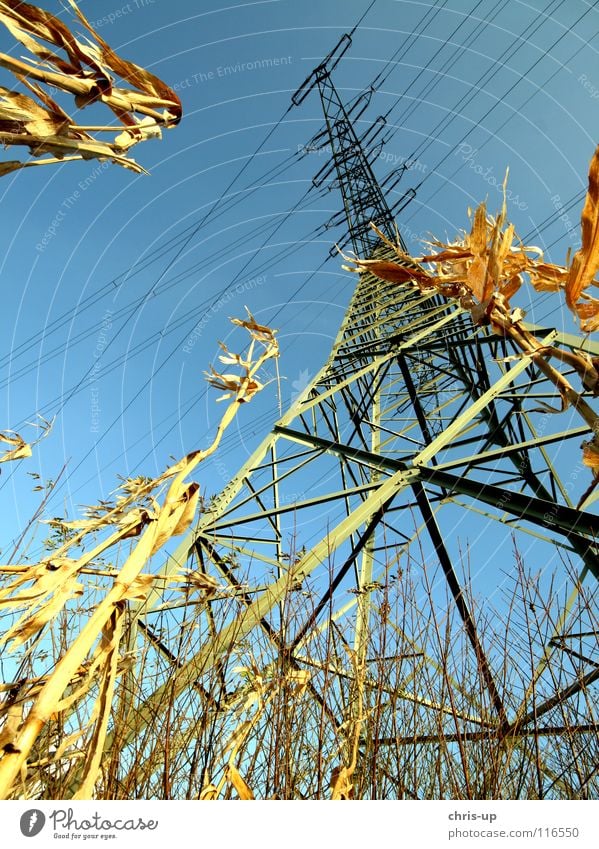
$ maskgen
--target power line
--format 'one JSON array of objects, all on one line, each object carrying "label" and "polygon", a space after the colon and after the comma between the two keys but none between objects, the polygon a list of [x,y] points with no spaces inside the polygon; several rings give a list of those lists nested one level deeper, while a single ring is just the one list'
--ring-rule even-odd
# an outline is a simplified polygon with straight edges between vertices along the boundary
[{"label": "power line", "polygon": [[[205,268],[211,260],[223,258],[235,252],[238,247],[245,244],[248,238],[265,232],[271,224],[271,219],[287,213],[282,212],[267,214],[268,221],[262,221],[253,229],[229,243],[227,247],[215,249],[200,261],[182,271],[155,291],[156,296],[160,296],[191,277],[194,272],[200,268]],[[64,353],[89,338],[89,333],[96,328],[96,323],[81,330],[75,335],[70,337],[67,343],[61,343],[41,357],[31,360],[12,373],[0,383],[0,389],[7,387],[14,381],[36,370],[57,356]],[[136,310],[144,301],[146,295],[142,295],[124,305],[111,316],[112,323]],[[210,304],[210,298],[207,298],[193,309],[194,314]],[[212,238],[207,236],[204,242]],[[154,331],[152,338],[157,335]]]},{"label": "power line", "polygon": [[[530,73],[542,60],[548,54],[544,52],[507,90],[501,97],[497,98],[495,102],[476,123],[461,139],[457,144],[461,144],[497,107]],[[445,130],[456,118],[459,113],[455,111],[458,105],[462,107],[469,104],[476,95],[476,90],[462,101],[455,104],[452,113],[445,115],[432,131],[435,135],[431,142],[421,143],[409,159],[417,158],[420,153],[425,151],[436,139],[436,134],[441,128]],[[438,173],[439,168],[453,153],[453,147],[441,159],[423,178],[416,188],[419,189],[433,173]],[[514,48],[507,48],[495,63],[511,58],[524,46],[522,43]],[[497,72],[496,70],[489,76],[489,71],[484,73],[474,85],[474,89],[477,89],[482,80],[486,77],[485,86]],[[546,18],[564,4],[565,0],[559,0],[557,6],[543,13]],[[529,32],[524,31],[527,38],[534,34],[543,24],[543,19]],[[571,27],[563,33],[551,46],[550,51],[570,32]],[[571,26],[576,26],[591,10],[589,7]],[[432,193],[421,203],[425,204],[433,197]],[[413,216],[406,220],[411,221]]]},{"label": "power line", "polygon": [[[169,250],[184,241],[187,235],[199,223],[196,221],[159,245],[140,259],[116,275],[73,307],[63,313],[39,331],[26,339],[0,359],[0,366],[9,363],[24,351],[28,351],[35,342],[41,341],[68,324],[70,320],[96,304],[104,297],[112,293],[130,279],[144,271],[154,263],[168,254]],[[267,177],[276,178],[290,169],[293,159],[298,155],[294,152],[281,163],[273,167],[250,183],[246,188],[226,196],[217,213],[212,216],[210,220],[215,221],[238,204],[243,202],[256,191],[268,185],[261,182]],[[136,301],[140,304],[143,296]],[[124,277],[122,283],[117,282]]]}]

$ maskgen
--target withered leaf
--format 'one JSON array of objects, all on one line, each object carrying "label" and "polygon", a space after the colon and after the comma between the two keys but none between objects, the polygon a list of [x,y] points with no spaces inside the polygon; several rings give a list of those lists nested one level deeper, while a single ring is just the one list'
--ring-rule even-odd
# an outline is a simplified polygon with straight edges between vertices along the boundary
[{"label": "withered leaf", "polygon": [[405,283],[414,280],[424,282],[430,281],[430,275],[425,271],[414,264],[414,268],[387,260],[369,259],[355,259],[349,260],[355,263],[355,267],[343,266],[344,269],[357,273],[369,272],[383,280],[393,283]]},{"label": "withered leaf", "polygon": [[202,789],[199,796],[199,800],[215,800],[217,797],[218,791],[217,787],[213,784],[206,784]]},{"label": "withered leaf", "polygon": [[567,304],[572,309],[586,287],[592,283],[599,267],[599,146],[597,146],[590,164],[588,179],[588,189],[581,219],[581,248],[573,257],[565,287]]},{"label": "withered leaf", "polygon": [[32,455],[31,445],[27,443],[18,434],[11,432],[0,432],[0,441],[14,447],[0,456],[0,463],[12,461],[29,457]]},{"label": "withered leaf", "polygon": [[[0,141],[6,146],[27,146],[34,157],[42,157],[34,164],[49,164],[66,159],[95,159],[108,160],[139,173],[145,173],[143,168],[126,155],[129,148],[140,142],[160,137],[160,127],[176,126],[182,115],[181,103],[175,92],[153,74],[116,54],[92,27],[73,0],[68,3],[90,37],[78,39],[59,18],[36,6],[15,0],[1,0],[0,5],[0,21],[30,54],[25,62],[7,53],[0,54],[0,66],[11,72],[35,97],[0,87]],[[112,142],[93,135],[111,127],[80,128],[76,122],[54,99],[44,86],[71,94],[77,110],[94,103],[104,103],[125,129],[116,134]],[[12,160],[0,167],[0,176],[33,164]],[[128,86],[118,85],[119,76]]]},{"label": "withered leaf", "polygon": [[584,443],[583,444],[583,453],[582,458],[584,465],[592,469],[594,473],[599,473],[599,447],[593,439]]},{"label": "withered leaf", "polygon": [[331,776],[330,785],[332,792],[332,800],[350,800],[353,796],[353,785],[351,781],[351,774],[348,768],[344,766],[339,766],[333,769]]},{"label": "withered leaf", "polygon": [[239,772],[233,764],[228,764],[226,771],[226,777],[234,786],[241,800],[254,800],[254,796],[251,790],[240,774]]},{"label": "withered leaf", "polygon": [[147,596],[154,583],[154,576],[147,574],[139,574],[128,587],[123,597],[124,599],[133,600],[131,599],[144,600]]}]

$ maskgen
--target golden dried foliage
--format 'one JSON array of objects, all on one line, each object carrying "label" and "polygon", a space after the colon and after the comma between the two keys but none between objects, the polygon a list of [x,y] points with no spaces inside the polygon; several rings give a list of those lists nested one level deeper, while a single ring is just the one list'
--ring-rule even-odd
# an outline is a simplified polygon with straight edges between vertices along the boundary
[{"label": "golden dried foliage", "polygon": [[[247,320],[232,320],[249,332],[251,343],[245,356],[227,353],[240,368],[242,374],[225,376],[213,371],[208,381],[213,385],[227,384],[229,401],[210,447],[192,452],[154,479],[140,477],[122,482],[113,501],[88,507],[82,519],[70,522],[55,519],[50,522],[64,541],[38,563],[0,567],[13,576],[0,593],[0,608],[23,611],[13,624],[0,638],[0,643],[12,649],[40,637],[48,625],[67,609],[71,599],[86,592],[82,576],[97,574],[94,567],[123,540],[132,539],[132,549],[121,568],[101,573],[107,578],[101,598],[91,609],[84,624],[43,682],[20,682],[20,700],[6,699],[0,706],[0,720],[4,718],[0,756],[0,799],[9,797],[44,726],[84,698],[94,704],[89,721],[74,739],[91,729],[76,798],[90,798],[101,770],[105,741],[117,677],[127,666],[119,652],[123,626],[123,616],[129,601],[143,601],[154,588],[163,588],[167,582],[181,584],[184,592],[198,591],[206,597],[219,587],[215,581],[192,570],[181,570],[168,578],[141,571],[168,540],[188,530],[199,504],[199,484],[186,480],[203,460],[215,452],[227,427],[239,409],[263,386],[255,376],[266,361],[279,355],[274,331],[257,324],[249,311]],[[228,776],[240,794],[251,793],[232,764]],[[18,449],[15,436],[3,438]],[[30,705],[24,717],[21,711],[26,702]]]},{"label": "golden dried foliage", "polygon": [[237,366],[240,370],[240,374],[219,373],[212,366],[210,372],[205,373],[209,385],[224,392],[217,400],[221,401],[235,397],[240,404],[250,401],[253,396],[265,386],[256,379],[256,369],[253,359],[256,344],[265,346],[273,352],[270,356],[275,357],[279,355],[274,353],[276,346],[275,331],[257,323],[248,308],[246,307],[248,318],[244,320],[240,319],[231,319],[232,323],[247,330],[252,340],[247,354],[242,355],[231,352],[224,343],[218,343],[224,353],[219,356],[219,361],[224,364]]},{"label": "golden dried foliage", "polygon": [[0,463],[9,462],[29,458],[32,454],[32,448],[39,442],[48,435],[52,428],[53,422],[48,421],[40,416],[39,421],[35,423],[35,427],[41,430],[40,436],[32,442],[26,442],[21,435],[11,430],[0,432],[0,442],[7,446],[4,453],[0,454]]},{"label": "golden dried foliage", "polygon": [[589,172],[589,184],[581,219],[581,248],[574,256],[570,266],[565,286],[567,304],[571,309],[575,310],[581,320],[582,329],[586,332],[591,332],[599,328],[599,300],[591,298],[584,292],[592,283],[596,285],[595,276],[599,268],[599,145],[591,161]]},{"label": "golden dried foliage", "polygon": [[331,793],[331,799],[335,801],[338,800],[349,800],[353,798],[353,784],[351,780],[354,770],[344,766],[337,766],[332,770],[330,783]]},{"label": "golden dried foliage", "polygon": [[581,219],[581,247],[567,267],[546,262],[540,249],[534,246],[525,246],[516,235],[513,225],[506,223],[506,177],[502,209],[496,217],[488,216],[485,203],[481,203],[472,215],[470,231],[462,231],[453,242],[428,241],[424,243],[433,251],[416,258],[403,252],[398,240],[394,243],[372,225],[382,240],[397,255],[397,262],[386,259],[365,259],[341,254],[350,265],[342,266],[347,270],[359,273],[368,271],[383,280],[396,284],[409,281],[424,293],[436,293],[455,300],[470,313],[476,324],[489,325],[495,333],[510,338],[523,353],[531,357],[560,393],[562,410],[572,405],[590,428],[593,438],[583,446],[583,463],[593,470],[595,481],[599,480],[599,418],[584,398],[549,360],[559,360],[577,372],[585,391],[599,396],[599,359],[581,350],[567,351],[543,344],[523,323],[524,311],[511,308],[510,301],[527,279],[536,291],[564,291],[567,305],[580,321],[583,332],[588,333],[599,328],[599,299],[592,298],[586,291],[590,286],[599,284],[595,277],[599,268],[599,145],[590,163],[587,193]]},{"label": "golden dried foliage", "polygon": [[13,432],[0,433],[0,442],[9,446],[0,457],[0,463],[13,461],[19,459],[30,457],[32,453],[31,445],[25,442],[21,436]]},{"label": "golden dried foliage", "polygon": [[364,712],[364,694],[366,674],[365,662],[360,662],[358,652],[348,651],[354,674],[351,718],[346,723],[349,727],[346,757],[347,766],[343,762],[332,770],[330,781],[331,800],[349,800],[355,797],[353,779],[358,762],[359,745],[362,728],[365,719]]},{"label": "golden dried foliage", "polygon": [[251,790],[237,769],[233,764],[227,764],[226,773],[227,780],[231,782],[238,794],[240,800],[254,800],[254,796]]},{"label": "golden dried foliage", "polygon": [[[0,85],[0,140],[6,147],[25,146],[33,157],[44,157],[26,161],[12,160],[0,162],[0,176],[27,167],[69,160],[91,159],[108,160],[136,172],[145,172],[141,166],[128,156],[129,149],[139,142],[160,137],[161,129],[175,126],[182,117],[182,106],[176,93],[152,73],[118,56],[96,32],[73,0],[67,1],[87,35],[84,39],[76,37],[60,19],[39,7],[14,0],[0,0],[0,20],[14,37],[30,54],[23,60],[0,52],[0,66],[11,72],[26,91],[16,91]],[[93,104],[105,104],[117,120],[109,126],[86,126],[78,123],[55,99],[55,91],[71,95],[77,112]]]},{"label": "golden dried foliage", "polygon": [[282,689],[294,698],[299,699],[304,693],[310,681],[310,673],[304,670],[290,669],[283,675],[276,675],[268,679],[253,661],[250,666],[237,667],[235,671],[241,674],[247,683],[238,695],[234,711],[237,723],[223,748],[223,753],[228,756],[223,772],[223,776],[218,785],[210,782],[208,776],[204,776],[204,786],[199,796],[199,800],[216,800],[228,783],[234,788],[240,800],[255,800],[255,794],[240,773],[235,763],[267,707]]}]

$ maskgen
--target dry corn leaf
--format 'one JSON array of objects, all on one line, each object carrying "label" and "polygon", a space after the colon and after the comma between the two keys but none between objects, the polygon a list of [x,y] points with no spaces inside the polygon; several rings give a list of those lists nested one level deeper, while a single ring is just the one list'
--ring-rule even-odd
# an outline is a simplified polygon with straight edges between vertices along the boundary
[{"label": "dry corn leaf", "polygon": [[69,122],[68,117],[63,114],[49,110],[40,105],[27,95],[12,91],[0,86],[0,133],[21,133],[43,137],[58,135],[68,129]]},{"label": "dry corn leaf", "polygon": [[267,326],[258,324],[254,317],[246,305],[245,308],[248,316],[247,320],[234,318],[230,320],[232,324],[245,328],[253,338],[266,344],[270,344],[274,343],[274,337],[277,331]]},{"label": "dry corn leaf", "polygon": [[487,274],[487,263],[481,256],[475,256],[472,261],[468,266],[465,282],[475,298],[480,302],[484,302],[485,286],[485,282]]},{"label": "dry corn leaf", "polygon": [[3,716],[4,722],[0,730],[0,751],[5,750],[6,747],[13,747],[15,738],[17,734],[22,721],[23,711],[23,704],[13,702],[0,706],[0,716]]},{"label": "dry corn leaf", "polygon": [[231,751],[231,760],[232,760],[250,732],[257,718],[260,714],[263,706],[259,698],[259,694],[253,691],[243,703],[240,710],[244,711],[249,710],[257,701],[261,703],[258,706],[258,711],[253,718],[242,722],[236,727],[229,738],[225,747],[224,751]]},{"label": "dry corn leaf", "polygon": [[387,260],[348,258],[344,256],[344,259],[355,264],[355,267],[347,266],[341,266],[346,270],[356,273],[363,273],[368,272],[373,274],[383,280],[396,284],[409,282],[413,280],[422,283],[427,283],[431,280],[429,274],[425,271],[417,267],[409,267]]},{"label": "dry corn leaf", "polygon": [[522,285],[522,275],[517,274],[500,284],[500,292],[509,304],[510,299],[515,295]]},{"label": "dry corn leaf", "polygon": [[584,294],[582,296],[583,300],[579,301],[574,305],[574,309],[581,321],[581,328],[583,332],[588,333],[592,332],[599,327],[599,300]]},{"label": "dry corn leaf", "polygon": [[83,593],[83,586],[77,582],[77,576],[72,576],[63,583],[48,601],[41,606],[34,612],[27,610],[8,631],[0,636],[0,643],[11,643],[9,650],[13,650],[41,631],[63,608],[70,599]]},{"label": "dry corn leaf", "polygon": [[145,600],[154,583],[154,576],[149,574],[139,574],[128,587],[122,597],[126,600]]},{"label": "dry corn leaf", "polygon": [[599,446],[592,440],[587,442],[583,443],[583,453],[582,458],[584,465],[592,469],[595,474],[599,472]]},{"label": "dry corn leaf", "polygon": [[432,254],[416,257],[414,261],[421,263],[442,263],[448,261],[454,262],[457,260],[472,258],[472,252],[469,248],[465,248],[461,245],[445,245],[443,250],[436,254]]},{"label": "dry corn leaf", "polygon": [[598,145],[590,164],[588,179],[588,189],[581,219],[581,248],[574,256],[569,270],[568,277],[565,287],[567,304],[572,310],[585,288],[592,283],[599,267],[599,147]]},{"label": "dry corn leaf", "polygon": [[37,164],[39,163],[23,163],[17,160],[8,160],[10,161],[0,162],[0,177],[18,170],[29,165]]},{"label": "dry corn leaf", "polygon": [[568,276],[568,270],[560,266],[545,262],[531,261],[527,269],[531,283],[537,291],[551,291],[555,292],[565,287]]},{"label": "dry corn leaf", "polygon": [[0,457],[0,463],[13,461],[19,459],[30,457],[32,453],[31,445],[27,443],[17,434],[11,431],[0,432],[0,442],[3,442],[12,447],[11,449],[7,449]]},{"label": "dry corn leaf", "polygon": [[152,118],[146,117],[134,127],[130,127],[118,134],[113,141],[114,146],[123,152],[141,141],[153,139],[160,139],[162,136],[160,128]]},{"label": "dry corn leaf", "polygon": [[172,536],[183,534],[188,529],[194,518],[198,506],[200,489],[197,483],[193,482],[186,486],[185,490],[180,497],[181,509],[176,523],[171,533]]},{"label": "dry corn leaf", "polygon": [[211,594],[221,589],[219,582],[211,576],[198,570],[194,570],[186,574],[185,581],[189,586]]},{"label": "dry corn leaf", "polygon": [[[16,606],[29,605],[34,601],[38,604],[43,597],[52,593],[78,570],[79,561],[63,558],[58,558],[32,565],[21,573],[16,575],[12,582],[0,593],[0,606]],[[15,594],[16,589],[26,583],[33,583],[30,587],[25,588]]]},{"label": "dry corn leaf", "polygon": [[339,766],[333,769],[331,776],[330,785],[332,792],[332,800],[348,800],[353,798],[353,785],[351,781],[351,773],[349,769],[344,766]]},{"label": "dry corn leaf", "polygon": [[[67,26],[58,18],[41,8],[16,0],[4,0],[0,4],[1,19],[10,32],[28,49],[44,62],[55,66],[66,75],[76,70],[83,76],[84,64],[90,64],[96,72],[101,72],[101,67],[97,64],[94,52],[73,37]],[[58,55],[49,50],[44,44],[40,44],[36,39],[40,39],[65,51],[69,60],[61,59]]]},{"label": "dry corn leaf", "polygon": [[486,255],[487,241],[487,229],[486,206],[484,202],[479,205],[474,214],[471,232],[468,237],[467,243],[472,255],[472,259],[468,264],[465,282],[476,299],[480,302],[485,301],[485,284],[487,276],[487,259]]},{"label": "dry corn leaf", "polygon": [[503,233],[500,229],[496,229],[493,243],[489,260],[489,276],[490,290],[486,296],[489,298],[493,291],[497,291],[501,290],[504,297],[508,297],[505,293],[503,284],[506,279],[506,260],[512,248],[515,233],[513,224],[509,224]]},{"label": "dry corn leaf", "polygon": [[176,487],[175,494],[170,492],[166,502],[159,515],[155,527],[155,537],[152,545],[151,554],[155,553],[171,537],[185,532],[193,520],[199,499],[199,485],[193,482],[181,487]]},{"label": "dry corn leaf", "polygon": [[218,788],[213,784],[208,784],[202,788],[199,796],[199,800],[215,800],[218,795]]},{"label": "dry corn leaf", "polygon": [[91,662],[84,666],[80,667],[77,671],[76,675],[72,677],[68,683],[68,694],[55,702],[53,712],[50,718],[55,718],[65,711],[67,711],[83,697],[87,695],[94,684],[98,671],[101,667],[102,657],[100,653],[100,648],[98,647]]},{"label": "dry corn leaf", "polygon": [[286,676],[286,681],[289,691],[296,697],[302,695],[309,683],[312,675],[306,670],[290,670]]},{"label": "dry corn leaf", "polygon": [[[157,77],[139,66],[118,56],[94,30],[73,0],[68,3],[89,35],[84,40],[77,38],[61,20],[43,9],[17,0],[0,0],[0,21],[30,54],[25,62],[7,54],[0,54],[0,65],[11,72],[36,98],[0,87],[0,140],[6,146],[25,145],[36,158],[50,153],[50,158],[39,159],[35,164],[48,164],[67,159],[107,159],[139,173],[145,170],[125,154],[129,148],[147,139],[160,137],[160,127],[176,126],[182,116],[181,104],[175,92]],[[72,95],[76,109],[98,102],[106,104],[124,130],[112,126],[88,128],[79,127],[43,86]],[[33,164],[12,160],[0,166],[0,176]],[[116,77],[120,77],[129,87],[116,85]],[[105,136],[114,130],[114,139],[106,140]],[[135,113],[145,116],[140,121]]]},{"label": "dry corn leaf", "polygon": [[61,529],[80,531],[87,533],[115,525],[121,529],[120,537],[123,539],[139,535],[144,526],[155,519],[155,515],[145,508],[132,507],[133,497],[124,502],[110,509],[100,511],[95,508],[88,508],[86,512],[89,518],[67,521],[52,519],[43,521]]},{"label": "dry corn leaf", "polygon": [[102,631],[101,651],[102,655],[102,674],[99,694],[97,698],[94,711],[97,715],[93,735],[86,752],[86,759],[83,768],[81,785],[72,798],[77,799],[91,798],[99,775],[112,704],[118,669],[118,649],[122,633],[124,608],[116,608]]},{"label": "dry corn leaf", "polygon": [[125,80],[141,92],[145,94],[147,99],[153,98],[156,106],[164,109],[163,121],[165,125],[178,123],[181,117],[181,103],[174,91],[155,75],[132,62],[126,60],[116,54],[102,38],[96,32],[73,0],[68,0],[69,4],[92,37],[98,44],[100,49],[103,63],[111,70],[117,73]]},{"label": "dry corn leaf", "polygon": [[254,796],[251,790],[234,765],[228,764],[226,771],[226,777],[233,785],[241,800],[254,800]]},{"label": "dry corn leaf", "polygon": [[259,391],[263,388],[263,384],[247,375],[238,375],[230,373],[220,374],[211,367],[211,373],[206,372],[208,385],[220,390],[225,390],[225,393],[216,400],[220,401],[232,398],[241,403],[247,402]]}]

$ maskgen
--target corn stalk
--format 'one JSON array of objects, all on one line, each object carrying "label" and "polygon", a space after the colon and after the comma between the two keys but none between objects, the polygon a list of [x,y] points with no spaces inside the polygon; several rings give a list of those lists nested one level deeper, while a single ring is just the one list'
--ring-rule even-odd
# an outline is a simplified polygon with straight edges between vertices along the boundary
[{"label": "corn stalk", "polygon": [[[351,264],[344,269],[359,273],[367,270],[381,279],[396,284],[412,284],[424,292],[436,293],[459,303],[461,307],[468,310],[477,325],[489,325],[495,333],[510,339],[521,352],[531,358],[560,394],[562,411],[571,406],[590,428],[592,436],[583,446],[583,463],[593,471],[592,489],[599,479],[599,417],[583,396],[583,392],[599,396],[599,359],[581,351],[563,351],[540,341],[525,327],[523,310],[511,308],[510,301],[527,279],[536,291],[564,291],[567,307],[580,319],[582,332],[589,333],[599,328],[599,300],[588,295],[587,288],[599,285],[595,277],[599,267],[599,147],[597,147],[589,167],[589,186],[581,218],[582,246],[569,263],[563,266],[545,262],[542,251],[535,246],[524,246],[516,236],[514,226],[506,223],[505,180],[503,207],[496,217],[489,216],[484,202],[474,211],[470,232],[462,231],[453,242],[446,243],[435,240],[425,243],[436,251],[415,258],[401,250],[399,237],[395,244],[372,225],[384,243],[394,251],[399,261],[343,256]],[[552,361],[558,360],[578,372],[584,392],[577,391]],[[581,501],[589,494],[588,489]]]},{"label": "corn stalk", "polygon": [[[66,161],[95,159],[111,161],[137,173],[146,173],[142,167],[128,156],[129,149],[138,143],[161,135],[161,129],[175,126],[182,117],[181,103],[174,91],[155,75],[116,54],[93,28],[73,0],[67,2],[89,37],[78,39],[59,18],[36,6],[14,0],[0,0],[0,21],[29,54],[24,60],[0,52],[0,66],[12,74],[25,91],[20,91],[0,86],[0,142],[6,147],[25,146],[33,157],[46,157],[27,161],[12,160],[0,162],[0,176],[23,168]],[[105,104],[117,121],[98,126],[79,124],[56,99],[56,91],[72,96],[76,112],[92,104]]]},{"label": "corn stalk", "polygon": [[[247,355],[232,353],[222,344],[221,362],[238,366],[240,374],[222,374],[212,368],[208,378],[210,385],[227,391],[219,400],[229,400],[210,447],[190,453],[155,480],[141,479],[126,482],[121,488],[121,494],[112,505],[101,504],[88,509],[86,518],[73,522],[54,521],[67,535],[66,541],[52,554],[37,564],[14,570],[14,579],[0,594],[0,607],[24,608],[22,615],[0,639],[0,643],[9,643],[11,648],[40,637],[44,628],[64,610],[72,598],[84,592],[79,579],[99,558],[122,541],[139,537],[122,567],[113,577],[112,583],[41,687],[36,687],[32,705],[23,721],[15,728],[15,699],[0,706],[0,716],[13,708],[0,760],[0,799],[10,796],[35,742],[46,724],[89,694],[97,680],[99,692],[89,725],[95,723],[91,746],[86,755],[83,783],[78,792],[78,798],[90,797],[97,779],[119,663],[118,648],[122,630],[122,616],[129,600],[144,600],[155,584],[155,576],[141,572],[153,555],[172,537],[184,533],[192,521],[198,506],[199,484],[186,481],[200,463],[216,451],[224,433],[239,411],[262,387],[256,374],[267,360],[278,356],[278,346],[272,330],[256,323],[249,311],[247,320],[232,319],[233,323],[245,328],[252,338]],[[68,554],[90,537],[111,528],[117,528],[77,559]],[[166,485],[168,490],[161,506],[154,496],[156,490]]]}]

